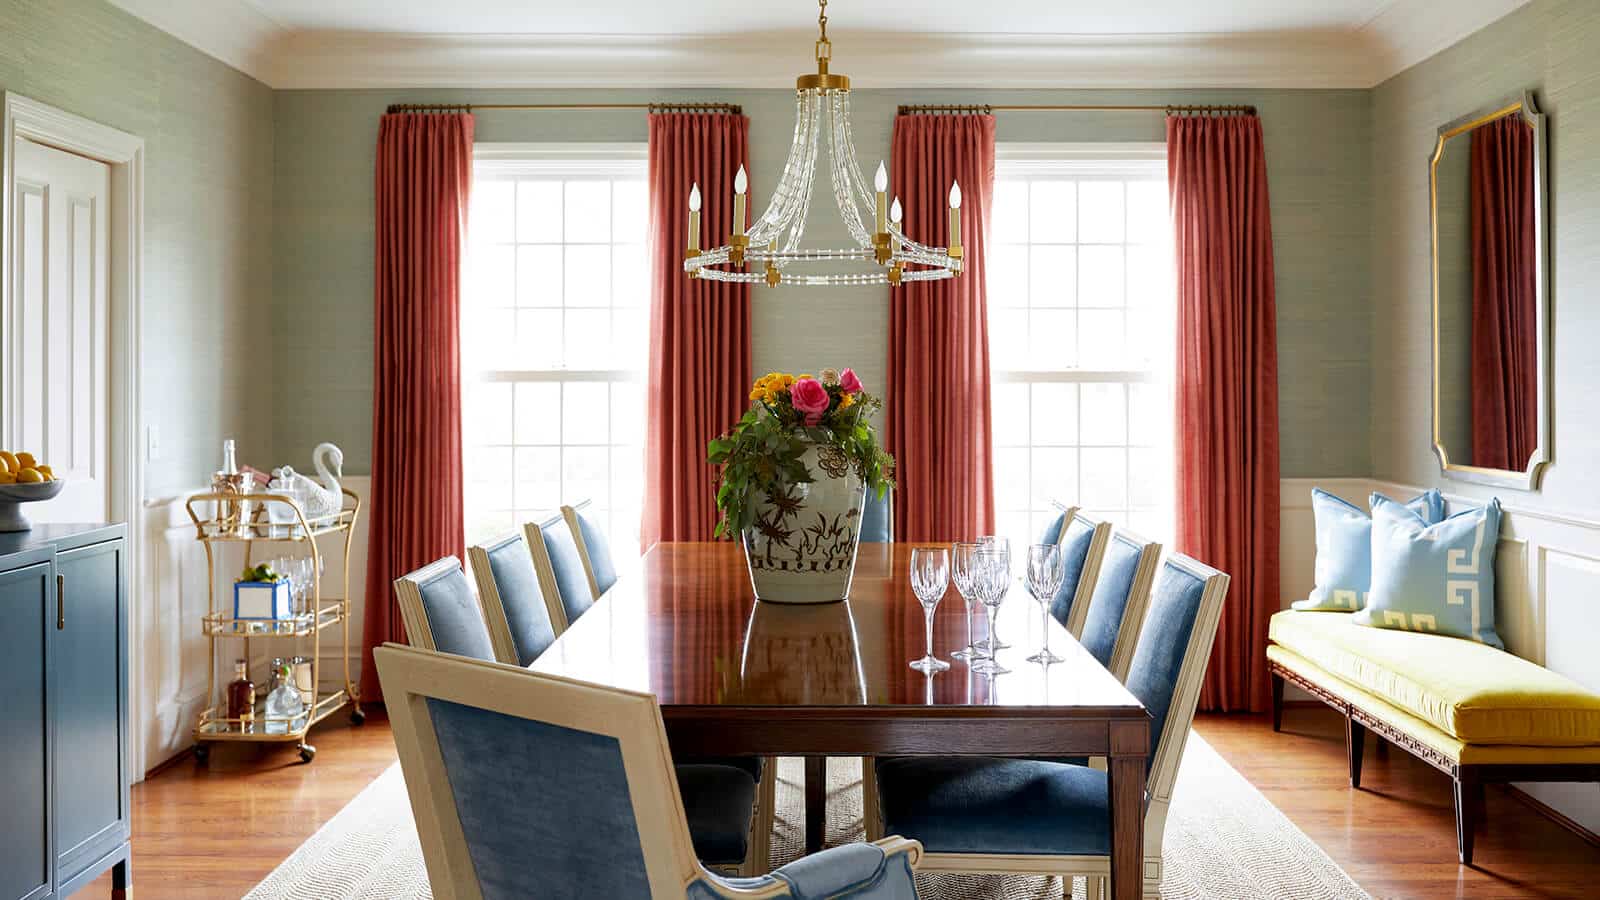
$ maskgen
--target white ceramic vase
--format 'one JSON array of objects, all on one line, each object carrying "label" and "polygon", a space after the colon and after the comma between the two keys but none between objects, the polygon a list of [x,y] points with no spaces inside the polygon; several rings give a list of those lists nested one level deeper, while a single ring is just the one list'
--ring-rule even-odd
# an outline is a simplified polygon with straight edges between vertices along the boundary
[{"label": "white ceramic vase", "polygon": [[743,543],[753,588],[758,599],[778,603],[830,603],[845,599],[849,593],[858,545],[865,487],[842,451],[830,445],[811,445],[800,458],[814,479],[812,483],[787,486],[787,495],[755,498],[755,523],[744,530]]}]

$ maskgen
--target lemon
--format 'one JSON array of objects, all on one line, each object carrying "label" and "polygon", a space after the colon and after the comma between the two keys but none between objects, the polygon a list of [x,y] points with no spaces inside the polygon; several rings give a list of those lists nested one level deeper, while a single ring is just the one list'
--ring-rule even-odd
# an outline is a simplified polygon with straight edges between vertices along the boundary
[{"label": "lemon", "polygon": [[16,481],[16,477],[7,471],[0,471],[0,484],[14,484]]},{"label": "lemon", "polygon": [[13,469],[37,468],[37,460],[30,452],[20,452],[15,455],[17,466]]},{"label": "lemon", "polygon": [[0,467],[6,471],[14,474],[20,467],[17,459],[13,454],[8,451],[0,451]]},{"label": "lemon", "polygon": [[34,467],[41,475],[45,476],[45,480],[50,481],[54,480],[53,470],[47,465],[41,464]]},{"label": "lemon", "polygon": [[22,468],[15,476],[17,483],[42,483],[47,479],[37,470],[33,468]]}]

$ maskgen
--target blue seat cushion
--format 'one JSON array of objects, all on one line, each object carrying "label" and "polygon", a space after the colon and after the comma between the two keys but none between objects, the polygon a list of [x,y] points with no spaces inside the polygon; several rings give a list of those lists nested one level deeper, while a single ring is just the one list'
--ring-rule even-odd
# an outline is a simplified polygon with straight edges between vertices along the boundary
[{"label": "blue seat cushion", "polygon": [[464,572],[457,566],[446,573],[417,586],[436,651],[483,660],[493,661],[495,657],[493,645],[476,596]]},{"label": "blue seat cushion", "polygon": [[892,758],[878,761],[876,771],[885,832],[921,841],[928,852],[1075,855],[1106,855],[1110,853],[1109,810],[1106,773],[1089,768],[1035,760],[974,757],[970,758]]},{"label": "blue seat cushion", "polygon": [[756,781],[745,769],[713,764],[681,764],[675,767],[692,841],[697,857],[706,864],[729,865],[741,863],[749,851],[749,835],[753,816]]},{"label": "blue seat cushion", "polygon": [[1094,536],[1095,529],[1075,518],[1066,526],[1066,532],[1059,542],[1059,552],[1062,559],[1063,577],[1061,584],[1052,602],[1050,610],[1052,616],[1064,626],[1068,621]]},{"label": "blue seat cushion", "polygon": [[763,758],[752,756],[726,757],[691,757],[681,758],[674,756],[675,763],[679,765],[713,765],[734,767],[746,772],[758,782],[763,774]]}]

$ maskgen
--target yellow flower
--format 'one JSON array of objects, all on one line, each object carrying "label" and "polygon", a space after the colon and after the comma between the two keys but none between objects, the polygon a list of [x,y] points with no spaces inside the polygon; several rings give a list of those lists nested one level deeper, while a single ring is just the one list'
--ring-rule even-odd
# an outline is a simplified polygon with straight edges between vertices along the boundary
[{"label": "yellow flower", "polygon": [[814,376],[808,373],[799,375],[799,379],[813,379],[814,381]]},{"label": "yellow flower", "polygon": [[846,394],[841,397],[839,404],[840,409],[851,407],[856,402],[854,395]]}]

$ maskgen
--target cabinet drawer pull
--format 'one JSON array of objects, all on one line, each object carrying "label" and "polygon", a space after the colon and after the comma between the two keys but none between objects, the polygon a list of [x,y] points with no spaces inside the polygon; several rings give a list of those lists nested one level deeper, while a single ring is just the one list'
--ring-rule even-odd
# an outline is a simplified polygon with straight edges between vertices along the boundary
[{"label": "cabinet drawer pull", "polygon": [[65,591],[65,578],[64,574],[57,574],[56,578],[57,584],[57,619],[56,626],[58,630],[64,630],[66,622],[64,597]]}]

